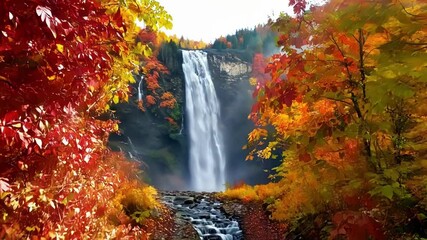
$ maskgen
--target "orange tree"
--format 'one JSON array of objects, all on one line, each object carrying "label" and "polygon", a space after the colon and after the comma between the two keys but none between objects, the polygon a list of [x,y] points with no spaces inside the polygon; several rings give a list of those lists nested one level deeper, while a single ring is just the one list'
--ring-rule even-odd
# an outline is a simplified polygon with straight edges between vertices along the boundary
[{"label": "orange tree", "polygon": [[[144,50],[146,54],[142,55],[140,59],[144,66],[141,80],[143,84],[139,83],[138,91],[142,91],[138,93],[138,108],[144,111],[148,108],[163,108],[172,109],[176,107],[176,100],[170,92],[164,90],[159,82],[162,76],[169,74],[169,70],[155,57],[158,56],[161,44],[168,40],[168,37],[163,33],[159,34],[151,29],[143,29],[138,34],[137,41],[150,47]],[[146,93],[143,93],[144,89]]]},{"label": "orange tree", "polygon": [[[139,71],[139,55],[150,55],[149,45],[134,41],[139,30],[135,23],[136,19],[143,20],[147,27],[156,31],[161,27],[170,25],[170,17],[156,1],[125,0],[81,1],[20,1],[5,0],[0,3],[0,213],[0,238],[26,238],[32,236],[73,239],[88,238],[110,238],[138,234],[141,239],[145,233],[142,229],[133,229],[121,210],[126,207],[126,196],[120,195],[120,189],[131,189],[138,186],[127,176],[126,172],[135,173],[136,166],[127,162],[120,154],[113,154],[105,147],[109,133],[118,129],[116,122],[98,117],[109,110],[109,104],[128,100],[128,84],[134,82],[132,72]],[[150,209],[156,206],[153,196],[156,192],[147,187],[140,191],[140,196],[147,199],[140,210]],[[117,200],[124,205],[117,204],[113,199]]]},{"label": "orange tree", "polygon": [[332,0],[321,6],[312,6],[308,9],[306,1],[290,1],[294,8],[296,17],[282,16],[272,25],[281,32],[278,43],[282,48],[282,53],[273,56],[265,71],[271,74],[268,81],[258,81],[254,94],[256,98],[250,117],[258,126],[249,135],[249,145],[252,149],[248,158],[280,159],[281,163],[276,169],[272,184],[254,188],[229,190],[228,195],[249,193],[247,197],[268,201],[274,219],[292,222],[312,214],[327,213],[331,216],[334,227],[329,233],[332,239],[344,235],[350,239],[383,238],[386,232],[385,223],[400,227],[410,219],[421,224],[425,218],[427,193],[425,176],[427,165],[425,137],[426,126],[425,83],[427,79],[427,4],[423,1],[400,1],[396,0],[374,1]]}]

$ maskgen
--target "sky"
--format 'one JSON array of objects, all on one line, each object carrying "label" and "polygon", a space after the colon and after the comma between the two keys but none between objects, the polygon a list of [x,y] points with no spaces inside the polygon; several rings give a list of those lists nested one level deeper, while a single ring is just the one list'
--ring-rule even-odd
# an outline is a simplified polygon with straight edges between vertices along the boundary
[{"label": "sky", "polygon": [[173,17],[173,29],[165,32],[169,34],[176,34],[177,36],[199,41],[202,40],[208,43],[213,42],[216,38],[230,34],[234,34],[236,30],[244,28],[252,28],[258,24],[267,22],[269,17],[274,19],[278,17],[281,12],[291,12],[288,6],[288,0],[158,0],[166,10]]}]

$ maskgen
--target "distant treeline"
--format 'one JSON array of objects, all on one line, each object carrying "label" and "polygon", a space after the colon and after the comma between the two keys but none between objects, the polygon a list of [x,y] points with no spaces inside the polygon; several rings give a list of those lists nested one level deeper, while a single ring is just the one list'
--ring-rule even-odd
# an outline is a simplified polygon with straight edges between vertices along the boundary
[{"label": "distant treeline", "polygon": [[237,30],[234,34],[228,35],[224,37],[222,36],[215,40],[212,44],[208,44],[202,41],[197,41],[186,39],[182,37],[178,38],[177,36],[170,36],[170,40],[163,43],[160,49],[158,59],[164,63],[172,72],[179,69],[179,67],[177,59],[178,49],[215,49],[219,50],[232,49],[245,51],[246,56],[245,59],[251,61],[255,53],[260,53],[265,56],[268,56],[278,51],[278,47],[276,46],[277,38],[277,33],[272,31],[269,25],[259,25],[251,29],[245,29]]},{"label": "distant treeline", "polygon": [[248,51],[252,53],[261,53],[265,55],[269,55],[274,52],[276,52],[278,48],[276,46],[277,33],[273,32],[268,25],[259,25],[252,29],[244,29],[238,30],[234,33],[236,34],[228,35],[225,37],[222,36],[215,40],[211,47],[211,48],[220,50],[223,49],[233,49],[244,50]]}]

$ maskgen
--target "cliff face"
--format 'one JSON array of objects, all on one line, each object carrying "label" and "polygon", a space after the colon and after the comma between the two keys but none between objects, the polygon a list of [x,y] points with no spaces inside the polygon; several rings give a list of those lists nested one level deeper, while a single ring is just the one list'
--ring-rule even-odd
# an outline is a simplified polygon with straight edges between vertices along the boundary
[{"label": "cliff face", "polygon": [[[123,151],[131,158],[143,162],[143,169],[148,182],[163,190],[185,190],[189,184],[187,130],[185,124],[185,79],[182,70],[182,56],[180,51],[176,51],[176,55],[166,54],[160,58],[172,73],[161,77],[160,83],[165,90],[173,93],[178,103],[177,107],[172,112],[161,109],[149,109],[145,112],[141,112],[137,107],[137,83],[134,87],[134,94],[128,104],[121,104],[117,106],[115,115],[121,122],[120,127],[122,134],[110,136],[110,145],[113,150]],[[251,63],[243,59],[248,59],[244,52],[226,50],[222,51],[212,50],[206,50],[208,54],[208,62],[211,74],[220,103],[221,111],[221,126],[225,141],[225,155],[227,159],[228,181],[231,184],[241,181],[253,184],[267,181],[267,175],[263,170],[270,167],[259,161],[245,162],[247,151],[241,149],[247,140],[247,135],[253,128],[252,122],[247,118],[252,106],[252,88],[248,81],[251,74]],[[172,128],[165,120],[171,113],[175,115],[179,127]],[[183,129],[180,128],[183,120]]]},{"label": "cliff face", "polygon": [[[249,79],[252,71],[251,63],[245,61],[237,54],[231,51],[207,50],[208,54],[208,62],[213,82],[214,82],[217,94],[221,103],[226,103],[230,101],[235,99],[238,95],[246,95],[247,91],[251,90],[248,79]],[[224,108],[228,108],[228,104],[222,104]]]},{"label": "cliff face", "polygon": [[237,56],[232,53],[228,52],[223,52],[212,50],[210,50],[208,55],[209,64],[211,68],[211,74],[218,78],[222,78],[223,81],[230,84],[245,80],[250,76],[252,70],[251,65],[249,62],[244,61]]},{"label": "cliff face", "polygon": [[[130,159],[141,162],[141,167],[146,182],[151,184],[162,190],[185,190],[188,185],[187,146],[185,131],[181,132],[183,117],[185,110],[184,100],[185,98],[185,79],[181,68],[182,58],[180,52],[174,52],[173,55],[165,55],[163,62],[168,68],[171,74],[163,75],[159,78],[159,83],[164,91],[172,92],[177,102],[177,104],[174,109],[166,109],[157,107],[153,108],[147,108],[144,112],[139,109],[137,105],[138,99],[138,85],[140,76],[136,76],[137,82],[131,86],[132,94],[128,103],[122,103],[113,107],[115,111],[114,117],[120,121],[120,134],[110,135],[109,144],[114,151],[122,151]],[[172,126],[165,118],[170,117],[175,119],[177,125]],[[143,98],[147,91],[146,86],[142,85]]]},{"label": "cliff face", "polygon": [[224,142],[226,152],[228,176],[227,180],[230,184],[234,184],[243,181],[247,183],[254,184],[266,182],[268,175],[262,170],[271,168],[270,163],[264,163],[260,161],[244,161],[249,151],[241,149],[247,142],[247,136],[254,126],[252,122],[248,118],[253,102],[252,94],[253,88],[249,83],[252,71],[252,63],[246,59],[250,59],[245,51],[229,50],[212,50],[206,50],[208,53],[208,61],[211,74],[220,103],[221,109],[221,119]]}]

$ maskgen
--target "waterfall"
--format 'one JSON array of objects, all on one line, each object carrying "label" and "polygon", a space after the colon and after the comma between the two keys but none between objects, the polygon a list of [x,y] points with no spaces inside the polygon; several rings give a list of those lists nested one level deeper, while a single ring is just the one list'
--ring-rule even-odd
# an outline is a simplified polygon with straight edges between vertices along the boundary
[{"label": "waterfall", "polygon": [[131,137],[127,137],[129,145],[130,145],[131,149],[134,153],[138,153],[133,143],[130,138]]},{"label": "waterfall", "polygon": [[142,100],[143,92],[141,86],[142,83],[144,78],[145,77],[141,76],[138,86],[138,100],[140,101]]},{"label": "waterfall", "polygon": [[222,137],[219,129],[220,111],[219,104],[208,67],[207,53],[200,51],[190,51],[182,50],[183,58],[183,63],[182,65],[185,77],[186,111],[186,118],[190,141],[190,166],[191,182],[193,190],[198,191],[220,191],[225,189],[225,161]]},{"label": "waterfall", "polygon": [[181,118],[181,125],[179,133],[179,135],[182,135],[182,133],[184,129],[184,112],[182,109],[181,113],[182,111]]}]

